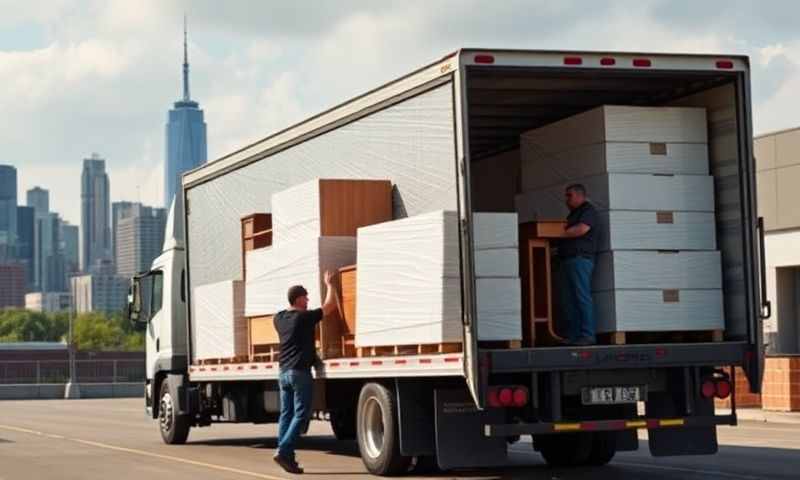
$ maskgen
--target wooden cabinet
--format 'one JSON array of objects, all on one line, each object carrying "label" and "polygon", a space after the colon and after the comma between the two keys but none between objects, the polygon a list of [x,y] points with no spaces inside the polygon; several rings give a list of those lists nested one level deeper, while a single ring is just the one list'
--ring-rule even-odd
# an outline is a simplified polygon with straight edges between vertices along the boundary
[{"label": "wooden cabinet", "polygon": [[344,321],[346,329],[345,335],[354,335],[356,330],[356,276],[357,272],[356,265],[350,265],[339,269],[341,288],[341,298],[340,311]]},{"label": "wooden cabinet", "polygon": [[242,260],[242,278],[246,278],[246,267],[245,256],[246,252],[257,249],[267,247],[272,245],[272,216],[268,213],[254,213],[241,218]]}]

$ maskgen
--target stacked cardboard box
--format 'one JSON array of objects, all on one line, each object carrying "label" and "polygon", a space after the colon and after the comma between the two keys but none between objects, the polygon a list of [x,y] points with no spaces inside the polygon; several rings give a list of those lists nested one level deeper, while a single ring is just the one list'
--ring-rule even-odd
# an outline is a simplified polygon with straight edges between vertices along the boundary
[{"label": "stacked cardboard box", "polygon": [[[565,218],[569,212],[564,203],[564,187],[575,182],[586,186],[590,200],[600,212],[597,233],[599,251],[610,252],[598,256],[593,286],[598,322],[598,332],[627,331],[712,330],[723,329],[721,267],[716,246],[713,178],[709,176],[706,115],[704,109],[692,108],[603,106],[526,133],[521,136],[522,193],[515,200],[521,222]],[[676,255],[660,254],[658,250],[681,251]],[[701,264],[708,270],[697,270]]]},{"label": "stacked cardboard box", "polygon": [[[461,279],[460,275],[458,222],[457,213],[450,211],[438,211],[363,228],[358,230],[358,254],[356,347],[462,342]],[[521,338],[520,301],[517,242],[517,222],[515,214],[476,213],[474,217],[476,279],[478,318],[478,338],[482,340],[516,340]]]},{"label": "stacked cardboard box", "polygon": [[248,339],[247,324],[244,315],[244,286],[242,281],[234,280],[195,287],[192,292],[193,350],[194,357],[198,360],[232,358],[248,354]]}]

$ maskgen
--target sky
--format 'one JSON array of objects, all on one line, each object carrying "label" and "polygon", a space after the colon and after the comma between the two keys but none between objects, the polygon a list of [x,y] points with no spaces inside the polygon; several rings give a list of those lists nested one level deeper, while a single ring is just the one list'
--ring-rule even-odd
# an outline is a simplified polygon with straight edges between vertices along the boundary
[{"label": "sky", "polygon": [[80,176],[82,159],[96,152],[108,161],[112,201],[128,200],[157,205],[162,201],[166,112],[181,95],[182,15],[188,15],[192,97],[204,108],[208,132],[209,161],[464,47],[747,54],[751,57],[755,133],[799,126],[800,56],[800,2],[775,0],[766,2],[655,0],[589,2],[585,1],[367,0],[306,1],[122,0],[0,0],[0,163],[15,165],[18,171],[20,203],[29,188],[38,185],[51,191],[51,208],[75,225],[80,219]]}]

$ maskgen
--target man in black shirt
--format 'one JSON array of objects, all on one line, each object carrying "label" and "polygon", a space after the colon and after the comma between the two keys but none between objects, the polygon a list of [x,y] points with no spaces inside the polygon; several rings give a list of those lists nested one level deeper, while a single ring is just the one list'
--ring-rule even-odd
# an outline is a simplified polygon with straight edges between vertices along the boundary
[{"label": "man in black shirt", "polygon": [[290,473],[304,473],[295,458],[295,442],[310,419],[313,383],[311,368],[317,359],[315,347],[315,327],[325,317],[330,316],[337,308],[335,287],[332,283],[333,275],[327,270],[323,276],[327,291],[325,300],[321,308],[308,310],[308,293],[303,286],[297,285],[290,288],[288,292],[289,309],[278,312],[274,317],[274,325],[279,336],[280,344],[279,362],[280,368],[279,384],[280,388],[281,410],[279,422],[278,443],[277,452],[273,458],[283,469]]},{"label": "man in black shirt", "polygon": [[559,242],[557,251],[560,259],[562,308],[569,325],[568,340],[570,344],[580,346],[596,344],[595,331],[596,327],[591,290],[591,279],[595,260],[597,228],[597,212],[594,206],[587,200],[585,187],[580,184],[574,184],[567,187],[565,193],[566,204],[570,211],[565,229],[565,236]]}]

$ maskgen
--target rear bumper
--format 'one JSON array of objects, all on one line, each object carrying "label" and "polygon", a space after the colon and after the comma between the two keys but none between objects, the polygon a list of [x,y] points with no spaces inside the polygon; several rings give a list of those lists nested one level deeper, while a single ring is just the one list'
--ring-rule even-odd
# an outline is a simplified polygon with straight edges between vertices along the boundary
[{"label": "rear bumper", "polygon": [[645,429],[651,430],[658,429],[704,427],[713,427],[721,425],[737,426],[737,418],[735,414],[728,415],[687,417],[682,418],[654,419],[610,420],[574,422],[499,424],[488,424],[484,426],[484,436],[489,437],[509,437],[523,435],[532,435],[553,434],[573,432],[634,430]]},{"label": "rear bumper", "polygon": [[743,365],[748,347],[746,342],[718,342],[720,343],[662,344],[577,347],[532,348],[511,350],[482,350],[483,354],[487,355],[491,373],[544,372],[595,369],[625,369],[700,366],[718,367]]}]

